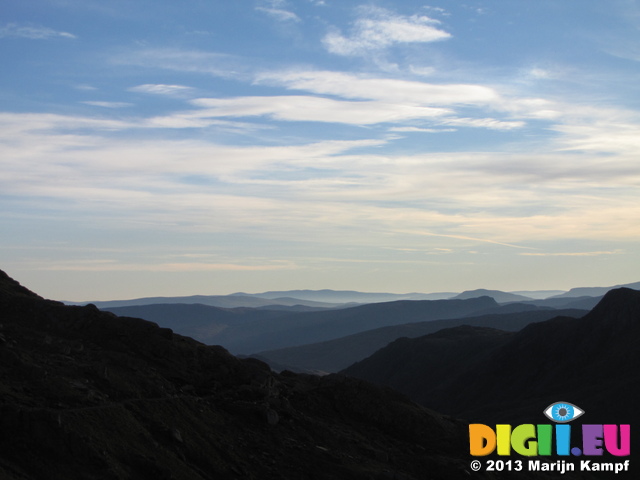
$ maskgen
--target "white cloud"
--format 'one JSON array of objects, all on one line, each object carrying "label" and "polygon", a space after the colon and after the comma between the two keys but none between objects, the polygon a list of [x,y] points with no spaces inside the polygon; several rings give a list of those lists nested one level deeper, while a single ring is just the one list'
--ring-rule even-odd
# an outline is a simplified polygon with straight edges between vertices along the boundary
[{"label": "white cloud", "polygon": [[427,10],[443,16],[449,16],[451,15],[448,11],[443,8],[439,7],[427,6],[422,7]]},{"label": "white cloud", "polygon": [[[525,122],[521,120],[503,120],[483,117],[477,118],[457,117],[454,110],[458,107],[470,106],[485,109],[502,110],[509,114],[516,114],[525,118],[542,118],[545,112],[550,112],[550,103],[537,99],[510,99],[502,97],[494,88],[471,84],[437,84],[388,78],[370,78],[338,72],[326,71],[291,71],[287,72],[267,72],[257,75],[256,82],[271,85],[283,86],[291,90],[301,90],[316,94],[331,95],[349,99],[361,99],[380,104],[380,114],[394,106],[394,110],[407,112],[404,117],[398,116],[395,121],[425,117],[414,113],[425,107],[440,107],[437,124],[444,125],[471,127],[505,131],[524,127]],[[374,115],[369,123],[379,123]],[[349,101],[348,105],[358,104]]]},{"label": "white cloud", "polygon": [[119,102],[99,101],[83,101],[82,103],[93,106],[96,106],[106,108],[123,108],[132,106],[134,104],[123,102]]},{"label": "white cloud", "polygon": [[262,0],[262,6],[256,7],[256,10],[260,11],[281,22],[298,22],[302,20],[294,13],[286,8],[288,3],[284,0]]},{"label": "white cloud", "polygon": [[140,93],[163,95],[171,96],[176,95],[180,95],[187,92],[191,91],[193,89],[191,87],[180,85],[154,84],[144,84],[127,89],[130,91]]},{"label": "white cloud", "polygon": [[609,121],[595,118],[589,123],[582,122],[558,124],[551,128],[564,135],[557,141],[560,148],[567,151],[578,151],[637,155],[640,150],[640,122]]},{"label": "white cloud", "polygon": [[318,94],[336,95],[344,98],[355,99],[366,99],[404,103],[408,105],[451,105],[455,104],[482,105],[500,104],[502,100],[500,95],[493,88],[480,85],[468,84],[437,84],[414,81],[385,78],[369,78],[346,73],[330,71],[306,71],[286,71],[266,72],[256,75],[256,83],[262,83],[283,86],[289,89],[306,91]]},{"label": "white cloud", "polygon": [[393,127],[388,130],[394,132],[407,132],[412,133],[410,132],[425,133],[434,133],[451,132],[458,131],[455,129],[439,129],[431,128],[409,127]]},{"label": "white cloud", "polygon": [[265,13],[279,21],[292,21],[297,22],[301,21],[299,17],[294,13],[290,11],[282,9],[262,7],[257,7],[256,9]]},{"label": "white cloud", "polygon": [[340,101],[326,98],[307,96],[291,96],[216,98],[203,98],[191,102],[204,110],[192,113],[192,118],[223,117],[269,116],[277,120],[294,121],[307,121],[340,123],[356,125],[369,125],[387,122],[395,122],[409,119],[430,118],[440,117],[450,112],[449,109],[389,103],[377,101]]},{"label": "white cloud", "polygon": [[420,15],[406,16],[399,15],[378,7],[361,8],[361,16],[354,22],[350,36],[345,36],[337,29],[333,29],[324,37],[323,42],[328,51],[335,54],[349,56],[365,54],[370,51],[383,49],[396,44],[409,43],[427,43],[446,39],[452,37],[449,33],[435,27],[440,22],[429,17]]},{"label": "white cloud", "polygon": [[438,122],[444,125],[458,126],[478,128],[486,128],[492,130],[501,130],[503,131],[521,128],[525,126],[525,122],[521,121],[503,121],[490,118],[446,118]]},{"label": "white cloud", "polygon": [[74,39],[78,37],[70,33],[62,31],[57,31],[48,27],[28,25],[19,25],[14,23],[10,23],[0,28],[0,38],[7,37],[25,38],[38,40],[56,38],[65,38]]},{"label": "white cloud", "polygon": [[[309,230],[324,241],[356,242],[388,242],[389,234],[416,246],[425,234],[470,245],[481,243],[519,245],[571,238],[632,241],[640,236],[640,208],[637,198],[640,170],[633,148],[614,155],[597,151],[562,153],[552,151],[524,153],[436,153],[413,155],[374,152],[372,147],[385,145],[384,139],[343,142],[320,142],[297,145],[243,147],[217,144],[209,141],[112,136],[113,129],[150,129],[164,127],[149,118],[118,120],[45,114],[0,114],[0,190],[17,205],[39,206],[55,213],[57,205],[63,205],[57,215],[78,219],[100,218],[103,226],[208,231],[246,231],[258,228],[270,237],[309,241]],[[377,101],[346,102],[310,97],[244,97],[225,99],[200,99],[196,104],[201,109],[183,113],[185,121],[222,122],[221,116],[269,115],[285,119],[327,121],[362,122],[408,117],[406,112],[393,108],[381,111],[385,104]],[[611,113],[605,132],[613,132],[625,120],[631,132],[632,119]],[[569,138],[596,133],[582,130],[565,133]],[[440,124],[449,117],[437,115],[427,120]],[[373,232],[363,241],[361,231]],[[191,184],[185,177],[203,180]],[[398,130],[420,127],[394,126]]]}]

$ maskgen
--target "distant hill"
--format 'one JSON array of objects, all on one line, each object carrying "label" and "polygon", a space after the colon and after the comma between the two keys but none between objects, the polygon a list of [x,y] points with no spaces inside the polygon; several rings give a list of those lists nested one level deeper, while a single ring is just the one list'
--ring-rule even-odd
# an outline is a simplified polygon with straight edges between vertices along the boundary
[{"label": "distant hill", "polygon": [[582,296],[578,297],[554,297],[543,299],[528,301],[521,303],[541,308],[548,307],[546,308],[564,309],[569,308],[589,310],[593,308],[599,303],[603,296]]},{"label": "distant hill", "polygon": [[514,294],[532,298],[535,299],[543,299],[548,298],[552,296],[559,295],[566,292],[562,290],[527,290],[525,291],[516,291],[508,292]]},{"label": "distant hill", "polygon": [[530,325],[516,333],[466,327],[460,327],[413,339],[400,339],[366,359],[346,369],[345,373],[396,388],[425,406],[481,423],[504,422],[538,422],[543,408],[556,401],[570,401],[586,411],[589,423],[633,423],[638,421],[637,396],[640,391],[640,350],[637,346],[640,339],[640,292],[625,288],[609,291],[596,307],[582,318],[561,317]]},{"label": "distant hill", "polygon": [[85,305],[90,303],[100,308],[109,308],[135,306],[161,304],[197,304],[213,306],[223,308],[236,308],[243,307],[256,308],[272,306],[302,306],[322,308],[331,308],[342,307],[345,305],[338,303],[327,303],[291,298],[279,298],[272,300],[254,296],[240,295],[198,295],[178,297],[148,297],[126,300],[97,301],[87,302],[64,302],[70,305]]},{"label": "distant hill", "polygon": [[105,309],[117,314],[134,316],[156,322],[161,326],[171,328],[182,334],[189,335],[208,344],[222,345],[235,354],[252,354],[257,352],[333,339],[383,326],[447,318],[453,318],[499,307],[497,303],[488,297],[477,299],[461,300],[405,301],[375,303],[349,308],[304,312],[263,309],[224,309],[202,305],[161,304],[155,305],[124,307],[112,307]]},{"label": "distant hill", "polygon": [[496,290],[477,289],[475,290],[465,291],[452,298],[457,299],[463,299],[476,298],[486,296],[493,298],[498,303],[518,302],[534,300],[532,299],[534,298]]},{"label": "distant hill", "polygon": [[[169,328],[182,335],[188,336],[207,344],[217,344],[217,337],[221,332],[230,327],[238,327],[253,322],[267,322],[280,317],[301,312],[297,307],[271,306],[256,308],[221,308],[209,305],[177,303],[177,304],[158,304],[102,308],[103,311],[107,311],[120,316],[139,318],[154,322],[163,327]],[[302,311],[314,311],[319,310],[304,306]]]},{"label": "distant hill", "polygon": [[230,326],[214,337],[212,341],[223,346],[236,354],[250,354],[268,350],[329,340],[384,326],[459,317],[498,306],[495,301],[487,297],[477,299],[459,300],[406,301],[383,302],[342,309],[290,314],[274,318],[267,322],[257,321]]},{"label": "distant hill", "polygon": [[551,298],[578,297],[588,296],[595,297],[601,297],[611,290],[619,288],[627,288],[636,290],[640,290],[640,282],[636,282],[627,284],[608,287],[583,287],[573,288],[566,292],[562,294],[557,295]]},{"label": "distant hill", "polygon": [[431,293],[411,293],[403,294],[350,291],[324,289],[322,290],[306,290],[272,291],[256,294],[238,293],[233,295],[246,296],[251,296],[266,299],[278,299],[282,297],[290,297],[303,300],[330,303],[377,303],[404,300],[434,300],[447,299],[456,295],[456,293],[449,292]]},{"label": "distant hill", "polygon": [[[237,480],[422,479],[427,471],[431,479],[469,479],[467,426],[461,422],[422,408],[398,393],[358,380],[335,375],[323,377],[273,373],[264,363],[252,359],[240,360],[219,347],[207,346],[143,320],[119,317],[92,307],[69,306],[40,298],[0,272],[0,479],[5,480],[84,480],[88,479],[135,480]],[[495,478],[484,471],[472,475],[481,480]]]},{"label": "distant hill", "polygon": [[510,306],[499,307],[507,313],[495,313],[486,315],[445,320],[438,320],[383,327],[328,341],[274,350],[260,352],[256,355],[277,370],[288,369],[295,371],[311,371],[338,372],[357,362],[366,358],[396,339],[403,337],[414,338],[436,332],[441,329],[464,325],[495,328],[508,331],[518,331],[530,323],[548,320],[559,315],[575,317],[582,317],[587,310],[570,309],[562,310],[533,310],[512,312]]}]

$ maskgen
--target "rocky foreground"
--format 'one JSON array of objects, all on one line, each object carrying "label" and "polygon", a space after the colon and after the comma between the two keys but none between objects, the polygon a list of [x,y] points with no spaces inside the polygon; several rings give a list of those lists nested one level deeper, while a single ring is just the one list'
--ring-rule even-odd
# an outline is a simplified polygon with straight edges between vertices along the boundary
[{"label": "rocky foreground", "polygon": [[274,372],[257,360],[239,360],[220,347],[207,346],[146,321],[104,313],[92,306],[72,307],[40,298],[0,271],[0,478],[8,480],[139,479],[381,479],[470,478],[466,424],[420,407],[398,393],[343,376],[316,377]]}]

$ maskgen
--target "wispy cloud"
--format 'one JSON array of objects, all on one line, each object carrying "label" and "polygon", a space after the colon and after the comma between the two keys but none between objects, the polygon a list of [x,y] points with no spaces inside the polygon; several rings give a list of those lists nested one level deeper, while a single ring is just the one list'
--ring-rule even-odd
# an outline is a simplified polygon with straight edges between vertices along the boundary
[{"label": "wispy cloud", "polygon": [[353,23],[350,34],[346,36],[339,30],[335,28],[324,37],[323,43],[329,52],[340,55],[349,56],[365,54],[373,50],[380,50],[397,44],[408,43],[427,43],[446,39],[452,37],[449,33],[436,27],[440,22],[429,17],[420,15],[406,16],[399,15],[385,9],[377,7],[362,7],[359,18]]},{"label": "wispy cloud", "polygon": [[140,49],[121,53],[111,57],[111,62],[117,65],[131,65],[149,68],[162,69],[181,72],[201,73],[223,78],[245,79],[250,80],[255,67],[247,64],[246,60],[240,59],[232,55],[198,50],[185,50],[172,48],[160,49]]},{"label": "wispy cloud", "polygon": [[106,108],[123,108],[133,106],[133,104],[125,102],[120,102],[100,101],[83,101],[82,103],[93,106],[96,106]]},{"label": "wispy cloud", "polygon": [[525,126],[525,121],[503,121],[491,118],[450,118],[448,119],[443,119],[440,123],[444,125],[469,127],[478,128],[486,128],[492,130],[511,130],[521,128]]},{"label": "wispy cloud", "polygon": [[289,71],[273,71],[256,74],[256,82],[266,84],[283,86],[292,90],[301,90],[321,94],[337,95],[344,98],[355,99],[372,99],[390,102],[400,102],[410,105],[449,105],[453,104],[470,105],[484,105],[497,104],[501,101],[501,97],[495,89],[486,86],[473,84],[438,84],[390,78],[370,77],[359,76],[354,74],[331,71],[293,70]]},{"label": "wispy cloud", "polygon": [[55,30],[47,27],[32,25],[22,25],[11,23],[0,28],[0,38],[9,37],[23,38],[37,40],[43,40],[55,38],[64,38],[73,39],[77,38],[76,35],[67,32]]},{"label": "wispy cloud", "polygon": [[306,121],[339,123],[357,125],[369,125],[387,122],[395,122],[411,119],[439,117],[449,113],[448,109],[397,104],[387,104],[375,101],[340,101],[327,98],[307,96],[295,96],[248,97],[226,98],[222,99],[212,98],[205,98],[194,100],[192,104],[203,107],[202,111],[193,113],[193,117],[231,117],[268,116],[276,120],[293,121]]},{"label": "wispy cloud", "polygon": [[450,234],[434,233],[422,231],[416,231],[414,232],[405,232],[415,235],[430,236],[441,237],[460,240],[471,241],[475,243],[487,243],[519,249],[530,249],[531,247],[524,246],[511,244],[489,239],[483,238],[468,237],[468,236]]},{"label": "wispy cloud", "polygon": [[129,88],[128,90],[132,92],[152,94],[158,95],[177,96],[182,95],[193,90],[191,87],[180,85],[156,84],[144,84]]},{"label": "wispy cloud", "polygon": [[[206,141],[112,136],[114,129],[151,128],[149,119],[112,120],[44,114],[1,114],[0,119],[0,157],[3,161],[0,177],[0,189],[18,212],[41,207],[72,220],[100,218],[101,225],[166,231],[251,232],[259,228],[263,237],[289,241],[388,244],[390,238],[402,238],[404,247],[419,247],[421,238],[431,237],[438,248],[449,248],[454,241],[466,246],[493,245],[512,248],[566,238],[631,241],[640,235],[640,213],[635,187],[640,177],[636,158],[559,153],[514,154],[478,153],[437,153],[413,155],[375,153],[374,147],[386,145],[382,140],[337,141],[275,146],[227,146]],[[239,105],[218,105],[231,111]],[[370,232],[364,241],[361,232]]]},{"label": "wispy cloud", "polygon": [[420,133],[435,133],[454,132],[458,129],[434,128],[430,128],[412,127],[393,127],[389,128],[389,131],[394,132]]},{"label": "wispy cloud", "polygon": [[76,261],[60,262],[38,265],[38,270],[49,271],[106,272],[110,271],[121,272],[195,272],[218,271],[230,271],[247,272],[285,270],[297,269],[295,263],[288,261],[273,261],[263,264],[243,264],[221,263],[194,262],[172,263],[152,263],[148,264],[138,263],[125,263],[114,260],[91,260],[87,261]]},{"label": "wispy cloud", "polygon": [[[552,129],[564,135],[557,142],[564,151],[578,151],[608,153],[629,154],[633,155],[640,151],[640,118],[615,119],[604,116],[591,116],[590,121],[586,119],[577,119],[567,118],[565,122],[554,125]],[[606,115],[604,109],[601,114]]]},{"label": "wispy cloud", "polygon": [[267,14],[271,17],[279,21],[286,22],[291,21],[296,22],[300,22],[301,20],[294,12],[287,10],[278,8],[262,7],[257,7],[256,10],[260,11]]},{"label": "wispy cloud", "polygon": [[[441,125],[491,129],[496,130],[511,130],[524,127],[526,122],[522,120],[486,118],[483,110],[502,111],[509,116],[515,115],[526,118],[537,117],[541,108],[549,108],[549,103],[525,98],[508,99],[502,96],[496,89],[482,85],[466,84],[438,84],[389,78],[364,77],[340,72],[324,71],[275,71],[256,74],[256,83],[281,86],[291,90],[298,90],[325,95],[332,95],[348,99],[360,99],[379,102],[381,112],[393,105],[398,109],[404,109],[407,113],[406,117],[397,119],[420,118],[420,115],[412,116],[409,110],[430,107],[448,107],[446,111],[440,110],[441,119],[436,122]],[[478,107],[479,118],[458,117],[455,110],[464,107]]]},{"label": "wispy cloud", "polygon": [[607,255],[618,255],[624,253],[620,251],[592,251],[590,252],[573,252],[551,253],[535,253],[529,252],[521,253],[518,255],[531,256],[535,256],[546,257],[550,256],[553,257],[558,256],[563,257],[568,256],[583,257],[587,257]]}]

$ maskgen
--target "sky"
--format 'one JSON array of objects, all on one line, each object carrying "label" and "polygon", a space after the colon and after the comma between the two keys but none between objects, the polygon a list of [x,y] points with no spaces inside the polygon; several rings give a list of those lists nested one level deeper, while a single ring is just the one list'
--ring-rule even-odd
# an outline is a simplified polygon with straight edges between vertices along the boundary
[{"label": "sky", "polygon": [[444,0],[440,1],[264,0],[1,0],[0,17],[0,269],[46,298],[69,301],[322,288],[383,292],[438,292],[488,288],[510,291],[616,285],[639,281],[640,249],[640,2],[634,0]]}]

